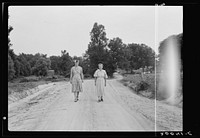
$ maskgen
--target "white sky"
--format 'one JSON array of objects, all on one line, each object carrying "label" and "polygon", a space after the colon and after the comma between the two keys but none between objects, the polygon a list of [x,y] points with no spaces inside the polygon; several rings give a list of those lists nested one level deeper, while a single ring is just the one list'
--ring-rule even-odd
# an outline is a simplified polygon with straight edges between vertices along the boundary
[{"label": "white sky", "polygon": [[[61,50],[66,50],[72,56],[80,56],[87,50],[90,39],[90,33],[95,22],[104,25],[107,36],[107,38],[111,39],[115,37],[120,37],[125,44],[132,43],[143,43],[151,47],[156,51],[160,41],[161,41],[171,35],[178,34],[183,32],[183,23],[182,25],[183,15],[182,6],[166,6],[158,7],[157,22],[155,25],[155,6],[11,6],[9,9],[9,25],[13,26],[14,29],[9,36],[13,45],[12,48],[16,54],[22,53],[31,54],[39,53],[46,54],[48,56],[57,55],[61,55]],[[155,30],[159,31],[155,40]]]}]

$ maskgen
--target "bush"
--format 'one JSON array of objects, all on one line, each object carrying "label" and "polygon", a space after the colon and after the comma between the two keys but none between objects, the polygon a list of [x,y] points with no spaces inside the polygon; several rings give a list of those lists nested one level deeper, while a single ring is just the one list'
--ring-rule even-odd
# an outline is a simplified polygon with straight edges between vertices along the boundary
[{"label": "bush", "polygon": [[84,74],[84,78],[92,78],[92,75],[88,74]]},{"label": "bush", "polygon": [[148,89],[149,85],[147,82],[143,81],[139,82],[136,86],[136,91],[138,92],[139,91],[143,91]]},{"label": "bush", "polygon": [[70,74],[66,74],[68,75],[65,75],[65,78],[70,78]]},{"label": "bush", "polygon": [[29,80],[28,79],[24,77],[25,78],[23,78],[18,82],[22,83],[25,82],[29,82]]},{"label": "bush", "polygon": [[49,76],[48,77],[44,77],[44,80],[47,81],[52,81],[53,79],[53,77]]},{"label": "bush", "polygon": [[28,79],[29,82],[38,81],[39,79],[39,77],[34,76],[30,76],[25,78]]},{"label": "bush", "polygon": [[54,79],[58,79],[58,76],[53,75],[52,79],[53,78]]},{"label": "bush", "polygon": [[23,77],[19,79],[20,84],[21,83],[26,82],[34,82],[39,81],[39,77],[34,76],[31,76],[27,77]]},{"label": "bush", "polygon": [[[155,74],[144,74],[144,81],[148,83],[149,85],[149,86],[148,90],[154,93],[155,93]],[[157,80],[158,83],[158,78],[156,78]]]},{"label": "bush", "polygon": [[15,72],[14,63],[12,59],[8,53],[8,81],[12,80],[15,76]]},{"label": "bush", "polygon": [[[130,87],[134,91],[138,94],[140,94],[146,97],[151,98],[155,98],[155,74],[144,74],[143,77],[139,74],[125,74],[128,76],[123,76],[125,77],[121,80],[119,81],[121,82],[126,86]],[[158,81],[158,77],[156,80]]]}]

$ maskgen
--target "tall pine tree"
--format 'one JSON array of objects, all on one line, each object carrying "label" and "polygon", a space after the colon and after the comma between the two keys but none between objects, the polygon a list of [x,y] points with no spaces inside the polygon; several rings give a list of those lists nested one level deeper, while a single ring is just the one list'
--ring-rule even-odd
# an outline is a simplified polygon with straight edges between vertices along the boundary
[{"label": "tall pine tree", "polygon": [[100,24],[94,23],[94,25],[90,33],[90,36],[91,40],[88,46],[88,50],[86,51],[86,55],[87,53],[89,59],[90,69],[89,73],[90,73],[92,76],[94,72],[98,67],[98,63],[100,62],[104,64],[104,70],[105,68],[109,76],[112,76],[113,70],[114,69],[110,64],[111,61],[109,60],[111,59],[107,45],[108,39],[106,36],[105,28],[104,26]]}]

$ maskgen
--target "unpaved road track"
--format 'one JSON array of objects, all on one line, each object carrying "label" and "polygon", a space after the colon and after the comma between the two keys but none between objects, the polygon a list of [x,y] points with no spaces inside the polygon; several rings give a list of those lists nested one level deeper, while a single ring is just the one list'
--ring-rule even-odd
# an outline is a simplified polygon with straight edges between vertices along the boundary
[{"label": "unpaved road track", "polygon": [[10,131],[51,131],[70,131],[74,130],[85,131],[145,131],[154,131],[155,127],[153,122],[147,119],[136,111],[130,108],[126,105],[127,99],[125,102],[121,97],[122,94],[124,96],[132,94],[128,88],[124,86],[115,79],[107,81],[107,85],[105,89],[105,97],[103,102],[98,103],[97,98],[95,93],[94,80],[85,80],[83,84],[83,91],[80,95],[78,102],[73,102],[74,98],[71,92],[71,86],[69,82],[57,82],[47,88],[41,92],[37,92],[37,95],[28,99],[21,99],[24,101],[9,105],[8,126]]}]

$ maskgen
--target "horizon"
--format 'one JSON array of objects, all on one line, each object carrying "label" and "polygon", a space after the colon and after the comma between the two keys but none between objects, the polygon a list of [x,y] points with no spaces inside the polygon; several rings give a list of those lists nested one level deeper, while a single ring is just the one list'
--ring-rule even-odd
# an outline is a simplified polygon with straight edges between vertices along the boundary
[{"label": "horizon", "polygon": [[[66,50],[71,57],[76,56],[80,57],[87,50],[90,39],[90,33],[95,22],[104,25],[106,34],[106,36],[109,40],[118,37],[121,39],[124,44],[132,44],[130,43],[144,44],[150,47],[158,54],[158,47],[161,41],[172,35],[176,35],[183,33],[182,26],[182,6],[167,6],[157,7],[158,11],[159,12],[155,13],[155,6],[84,6],[9,6],[9,25],[15,28],[11,32],[9,36],[13,45],[12,48],[17,56],[21,53],[31,54],[35,55],[36,53],[47,54],[47,57],[54,56],[61,56],[61,50]],[[157,39],[155,35],[155,30],[157,30]]]}]

